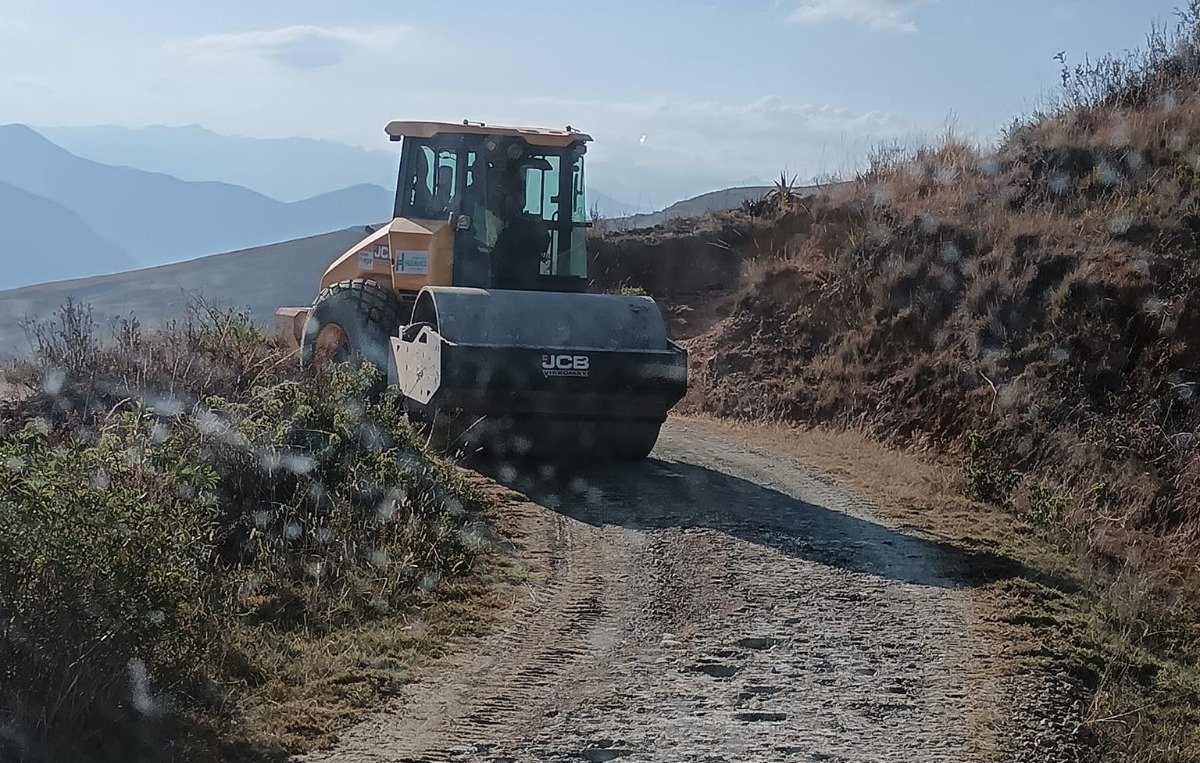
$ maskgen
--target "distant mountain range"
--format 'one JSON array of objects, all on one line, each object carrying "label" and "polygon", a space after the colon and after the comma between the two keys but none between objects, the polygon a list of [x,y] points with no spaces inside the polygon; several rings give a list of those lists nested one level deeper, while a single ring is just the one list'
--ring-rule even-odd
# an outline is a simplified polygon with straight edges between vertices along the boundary
[{"label": "distant mountain range", "polygon": [[[31,242],[27,234],[19,241],[0,230],[0,255],[5,263],[24,259],[32,266],[21,275],[0,267],[0,287],[128,268],[128,264],[153,265],[306,236],[389,218],[392,206],[392,192],[366,183],[287,204],[234,184],[206,181],[186,181],[167,175],[97,162],[77,157],[24,125],[0,126],[0,182],[50,202],[76,217],[69,226],[81,246],[70,268],[60,255],[65,243],[55,241],[55,228],[46,228],[32,251],[24,247]],[[81,265],[96,267],[80,273]]]},{"label": "distant mountain range", "polygon": [[615,217],[606,221],[606,230],[623,230],[652,227],[676,218],[700,215],[706,212],[738,208],[746,200],[756,201],[762,198],[771,190],[772,186],[748,186],[725,189],[711,192],[677,202],[657,212]]},{"label": "distant mountain range", "polygon": [[[367,149],[331,141],[296,138],[275,139],[225,135],[194,125],[179,127],[154,126],[139,128],[108,126],[76,127],[37,127],[37,132],[78,156],[111,165],[129,167],[194,181],[218,181],[238,185],[275,199],[293,201],[320,195],[332,190],[364,183],[390,189],[395,188],[399,159],[398,150]],[[588,191],[589,213],[596,211],[604,218],[629,216],[641,210],[591,187]]]},{"label": "distant mountain range", "polygon": [[603,219],[609,219],[628,216],[635,214],[639,211],[636,206],[613,198],[593,189],[588,189],[586,193],[588,208],[587,213],[589,217],[596,216]]},{"label": "distant mountain range", "polygon": [[109,126],[67,127],[35,127],[37,132],[75,155],[106,164],[156,172],[191,181],[219,181],[244,187],[280,201],[296,201],[325,194],[335,189],[364,184],[394,189],[398,168],[398,151],[371,150],[330,141],[299,138],[267,139],[220,134],[196,125],[177,127],[155,126],[136,128]]},{"label": "distant mountain range", "polygon": [[0,252],[6,255],[0,263],[0,283],[15,284],[35,283],[50,278],[69,278],[130,269],[139,266],[136,261],[112,244],[96,235],[76,213],[53,201],[6,183],[0,184]]}]

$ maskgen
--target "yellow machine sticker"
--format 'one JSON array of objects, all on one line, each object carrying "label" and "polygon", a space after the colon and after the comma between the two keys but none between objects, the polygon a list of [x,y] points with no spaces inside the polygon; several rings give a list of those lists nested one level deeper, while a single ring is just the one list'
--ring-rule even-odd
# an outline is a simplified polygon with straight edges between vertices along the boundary
[{"label": "yellow machine sticker", "polygon": [[406,274],[428,274],[429,256],[428,251],[405,251],[397,250],[395,253],[395,269],[397,273]]}]

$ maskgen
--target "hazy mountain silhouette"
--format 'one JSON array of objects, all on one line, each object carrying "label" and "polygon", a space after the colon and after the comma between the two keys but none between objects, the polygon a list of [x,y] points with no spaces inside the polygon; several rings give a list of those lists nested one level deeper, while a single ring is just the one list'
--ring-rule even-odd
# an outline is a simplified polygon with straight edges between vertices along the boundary
[{"label": "hazy mountain silhouette", "polygon": [[589,216],[594,212],[604,219],[630,216],[636,214],[640,211],[635,205],[629,204],[592,189],[588,189],[587,196],[588,212]]},{"label": "hazy mountain silhouette", "polygon": [[[353,185],[366,183],[394,189],[400,156],[396,145],[387,146],[380,130],[381,149],[367,149],[330,141],[299,138],[272,139],[224,135],[196,125],[177,127],[155,126],[140,128],[126,128],[114,126],[36,128],[36,131],[77,156],[108,164],[167,174],[190,181],[217,181],[235,184],[282,201],[301,199]],[[646,210],[614,198],[595,189],[588,188],[589,214],[594,208],[604,217],[623,217]]]},{"label": "hazy mountain silhouette", "polygon": [[72,211],[50,200],[5,183],[0,183],[0,266],[0,287],[5,289],[45,281],[122,271],[136,266],[136,262],[115,246],[99,237]]},{"label": "hazy mountain silhouette", "polygon": [[293,201],[323,194],[335,189],[367,183],[386,188],[394,188],[399,160],[398,152],[385,149],[371,150],[330,141],[299,138],[267,139],[219,134],[197,125],[179,127],[154,126],[139,128],[107,126],[35,128],[37,132],[74,154],[99,162],[157,172],[192,181],[219,181],[242,186],[278,200]]},{"label": "hazy mountain silhouette", "polygon": [[124,167],[112,166],[77,157],[23,125],[0,126],[0,181],[53,201],[77,214],[91,230],[144,265],[155,265],[217,252],[246,248],[388,219],[392,208],[392,193],[377,185],[358,185],[288,204],[232,184],[186,181],[167,175]]}]

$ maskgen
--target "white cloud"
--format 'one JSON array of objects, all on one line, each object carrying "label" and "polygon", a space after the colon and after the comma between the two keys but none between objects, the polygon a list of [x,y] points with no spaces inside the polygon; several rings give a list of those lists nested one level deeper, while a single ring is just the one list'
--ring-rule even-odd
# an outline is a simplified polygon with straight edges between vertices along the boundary
[{"label": "white cloud", "polygon": [[818,23],[830,21],[847,21],[865,24],[875,28],[906,32],[915,32],[917,28],[911,12],[918,6],[929,4],[938,0],[802,0],[801,5],[790,15],[790,20],[795,23]]},{"label": "white cloud", "polygon": [[518,111],[496,114],[500,121],[523,121],[553,126],[569,123],[592,134],[597,139],[590,152],[595,186],[628,202],[637,202],[644,193],[653,205],[733,184],[769,180],[786,168],[803,180],[829,172],[853,171],[872,144],[908,138],[919,132],[918,125],[887,111],[855,111],[830,105],[812,104],[770,96],[748,101],[715,100],[691,101],[658,99],[620,102],[525,99],[516,104]]},{"label": "white cloud", "polygon": [[269,30],[203,36],[174,43],[169,46],[172,51],[190,57],[211,60],[230,60],[258,58],[286,68],[309,69],[336,66],[357,52],[383,50],[402,42],[410,29],[405,26],[392,25],[375,27],[344,27],[292,26]]},{"label": "white cloud", "polygon": [[576,120],[583,128],[628,145],[641,147],[658,156],[672,155],[696,164],[719,163],[718,154],[729,152],[747,155],[761,155],[766,147],[784,145],[791,141],[833,136],[852,135],[886,136],[902,134],[912,127],[896,115],[885,111],[858,112],[838,107],[789,101],[777,96],[769,96],[750,101],[693,101],[649,100],[620,102],[527,100],[522,103],[542,109],[547,108]]}]

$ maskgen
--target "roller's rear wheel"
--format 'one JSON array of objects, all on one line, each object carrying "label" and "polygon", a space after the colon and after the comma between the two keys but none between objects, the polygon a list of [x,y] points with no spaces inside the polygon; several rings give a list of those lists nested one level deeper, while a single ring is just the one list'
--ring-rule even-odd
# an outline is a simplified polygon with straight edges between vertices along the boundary
[{"label": "roller's rear wheel", "polygon": [[322,369],[332,363],[344,362],[372,364],[386,380],[390,353],[389,340],[404,320],[405,303],[397,293],[369,279],[353,279],[334,284],[322,290],[309,313],[304,326],[301,343],[301,367]]},{"label": "roller's rear wheel", "polygon": [[312,364],[317,367],[324,367],[334,363],[350,361],[353,353],[347,333],[339,324],[329,323],[322,326],[317,333],[311,359]]},{"label": "roller's rear wheel", "polygon": [[498,458],[522,461],[561,462],[616,461],[637,461],[645,459],[653,449],[660,432],[661,423],[632,421],[610,422],[547,420],[517,420],[492,418],[481,421],[463,419],[459,425],[472,424],[467,432],[458,432],[453,439],[469,452],[481,448]]},{"label": "roller's rear wheel", "polygon": [[661,423],[653,422],[608,422],[601,425],[600,446],[605,457],[623,461],[639,461],[647,458],[654,448],[660,433]]}]

